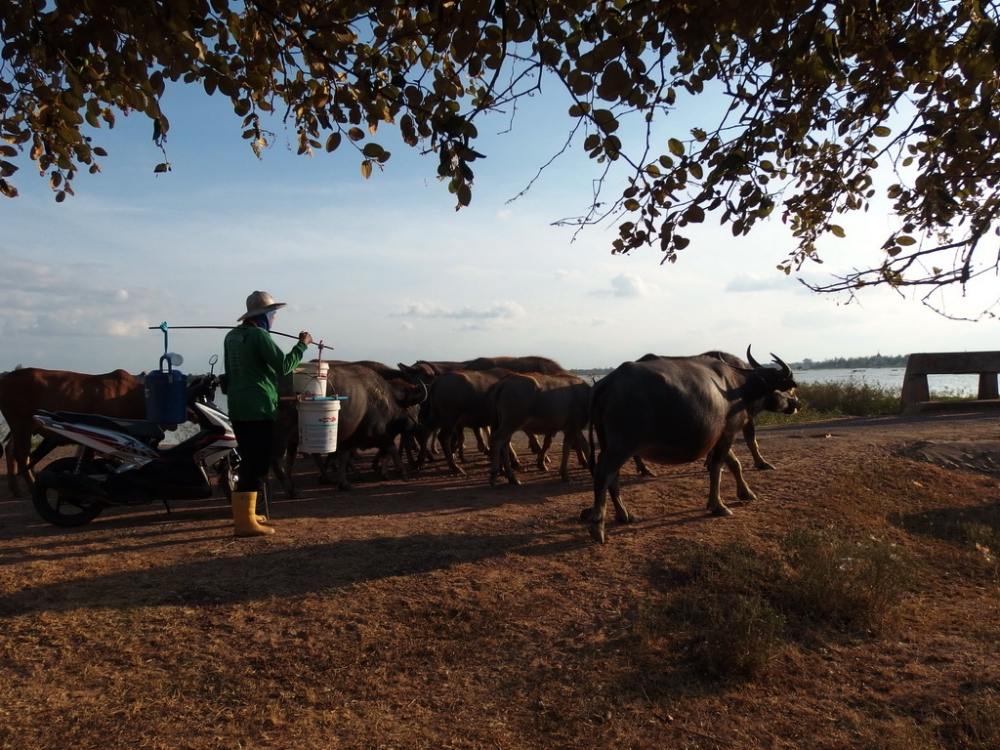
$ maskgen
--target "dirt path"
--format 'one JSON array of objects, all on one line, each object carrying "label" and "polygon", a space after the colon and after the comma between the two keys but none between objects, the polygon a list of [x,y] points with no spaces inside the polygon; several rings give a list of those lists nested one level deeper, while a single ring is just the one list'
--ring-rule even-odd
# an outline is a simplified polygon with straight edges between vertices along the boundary
[{"label": "dirt path", "polygon": [[[86,528],[66,532],[41,523],[26,500],[0,500],[0,748],[511,748],[606,747],[693,748],[996,747],[991,737],[979,741],[990,716],[1000,717],[1000,588],[994,540],[1000,537],[1000,422],[991,415],[950,415],[908,420],[851,420],[759,431],[762,452],[779,470],[746,474],[760,502],[737,505],[731,478],[723,478],[723,493],[736,515],[722,520],[705,515],[707,477],[701,466],[658,467],[658,479],[626,478],[623,498],[642,520],[626,527],[610,523],[608,545],[594,545],[576,517],[592,501],[587,472],[576,466],[568,486],[554,474],[525,473],[525,487],[488,487],[485,460],[474,457],[467,478],[451,478],[439,463],[414,482],[360,480],[349,494],[319,487],[300,461],[302,499],[271,503],[279,532],[271,538],[235,541],[223,503],[183,503],[169,515],[156,505],[105,513]],[[890,541],[915,571],[894,627],[879,633],[844,632],[818,624],[807,636],[791,634],[764,671],[748,681],[710,679],[691,665],[696,634],[679,622],[649,634],[649,615],[668,611],[684,587],[673,569],[689,555],[742,544],[763,554],[779,548],[788,534],[806,528]]]}]

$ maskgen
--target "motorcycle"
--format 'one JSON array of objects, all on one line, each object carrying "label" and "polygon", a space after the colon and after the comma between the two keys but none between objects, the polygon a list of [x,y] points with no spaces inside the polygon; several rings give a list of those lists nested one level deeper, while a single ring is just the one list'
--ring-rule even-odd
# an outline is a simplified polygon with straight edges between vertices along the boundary
[{"label": "motorcycle", "polygon": [[229,417],[213,403],[220,376],[213,373],[218,356],[210,358],[210,374],[190,377],[187,389],[188,408],[198,428],[197,433],[177,444],[161,447],[165,434],[163,427],[152,421],[111,418],[92,414],[38,411],[35,416],[36,425],[50,442],[77,445],[75,456],[56,459],[37,475],[32,494],[33,505],[42,518],[52,524],[65,527],[81,526],[96,518],[105,508],[161,501],[170,512],[169,500],[208,499],[214,494],[208,471],[216,471],[227,494],[235,487],[238,458],[236,440]]}]

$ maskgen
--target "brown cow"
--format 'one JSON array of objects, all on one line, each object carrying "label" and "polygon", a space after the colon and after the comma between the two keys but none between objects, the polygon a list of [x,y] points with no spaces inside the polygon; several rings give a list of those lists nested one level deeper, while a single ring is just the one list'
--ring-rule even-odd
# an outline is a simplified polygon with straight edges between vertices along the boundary
[{"label": "brown cow", "polygon": [[402,372],[426,379],[431,379],[444,373],[459,370],[481,371],[495,369],[504,369],[512,372],[558,374],[565,372],[564,368],[557,362],[548,358],[532,355],[528,356],[514,356],[480,357],[460,362],[456,361],[433,361],[419,360],[410,367],[399,362],[399,368]]},{"label": "brown cow", "polygon": [[493,369],[482,371],[472,371],[458,370],[442,374],[433,380],[427,402],[426,417],[429,425],[439,430],[438,437],[452,474],[461,475],[465,473],[455,462],[455,452],[462,439],[465,426],[473,429],[490,426],[493,421],[493,409],[488,393],[491,386],[514,373],[504,369]]},{"label": "brown cow", "polygon": [[[495,416],[492,444],[492,466],[489,480],[493,485],[502,469],[511,484],[520,484],[511,465],[509,444],[513,433],[518,430],[546,435],[546,442],[550,442],[551,434],[563,431],[563,449],[560,473],[564,482],[569,480],[568,463],[570,448],[585,450],[583,431],[588,421],[590,386],[581,378],[571,375],[521,374],[510,375],[492,387],[489,395],[494,408]],[[543,466],[540,455],[539,466]]]},{"label": "brown cow", "polygon": [[91,375],[68,371],[48,370],[37,368],[22,368],[5,374],[0,380],[0,410],[10,429],[6,458],[9,489],[14,496],[19,496],[17,474],[23,474],[29,486],[33,480],[29,464],[30,450],[34,415],[38,410],[83,412],[118,418],[133,419],[145,419],[145,400],[142,380],[121,369],[98,375]]}]

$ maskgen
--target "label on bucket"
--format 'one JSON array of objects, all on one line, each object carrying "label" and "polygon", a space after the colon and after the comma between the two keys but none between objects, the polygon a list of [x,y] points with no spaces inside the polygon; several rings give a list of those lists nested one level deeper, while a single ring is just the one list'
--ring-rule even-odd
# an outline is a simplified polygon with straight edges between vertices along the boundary
[{"label": "label on bucket", "polygon": [[299,451],[306,453],[315,453],[322,454],[335,452],[337,447],[338,414],[340,407],[339,399],[307,399],[299,402],[298,407],[299,435]]}]

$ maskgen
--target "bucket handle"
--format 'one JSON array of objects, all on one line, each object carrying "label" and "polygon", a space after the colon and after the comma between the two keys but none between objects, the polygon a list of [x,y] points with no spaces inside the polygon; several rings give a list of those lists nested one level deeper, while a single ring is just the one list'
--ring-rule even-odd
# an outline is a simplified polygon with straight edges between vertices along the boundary
[{"label": "bucket handle", "polygon": [[163,372],[163,365],[166,360],[167,366],[167,372],[168,374],[172,373],[172,362],[169,356],[166,353],[160,357],[159,362],[159,368],[160,372]]}]

